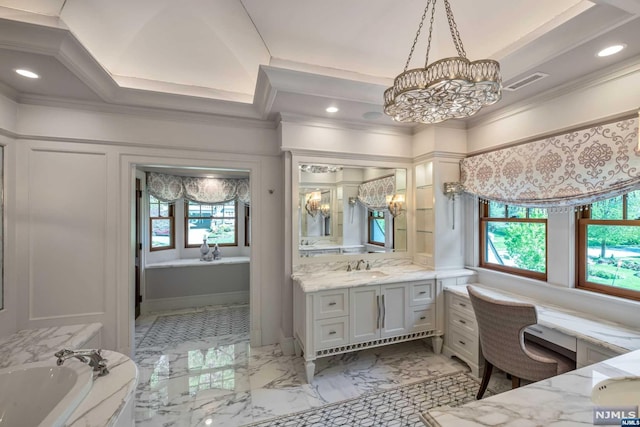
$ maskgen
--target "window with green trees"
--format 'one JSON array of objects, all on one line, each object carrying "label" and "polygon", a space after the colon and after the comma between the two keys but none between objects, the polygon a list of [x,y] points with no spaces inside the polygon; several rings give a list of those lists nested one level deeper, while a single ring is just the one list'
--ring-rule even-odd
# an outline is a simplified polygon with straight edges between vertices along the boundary
[{"label": "window with green trees", "polygon": [[154,251],[171,249],[175,248],[174,239],[174,204],[162,201],[149,194],[149,205],[150,237],[150,250]]},{"label": "window with green trees", "polygon": [[228,202],[213,204],[199,203],[191,201],[185,201],[185,247],[197,247],[201,245],[205,236],[209,245],[213,245],[217,243],[220,246],[237,246],[237,201],[233,200]]},{"label": "window with green trees", "polygon": [[594,203],[590,207],[579,212],[577,224],[578,245],[577,256],[578,274],[577,287],[593,291],[640,300],[640,190]]},{"label": "window with green trees", "polygon": [[547,248],[547,213],[545,209],[532,209],[492,202],[485,203],[480,202],[480,246],[481,252],[480,265],[483,267],[542,280],[546,280]]},{"label": "window with green trees", "polygon": [[384,246],[385,244],[385,232],[386,228],[384,211],[370,210],[368,212],[368,243],[373,245]]}]

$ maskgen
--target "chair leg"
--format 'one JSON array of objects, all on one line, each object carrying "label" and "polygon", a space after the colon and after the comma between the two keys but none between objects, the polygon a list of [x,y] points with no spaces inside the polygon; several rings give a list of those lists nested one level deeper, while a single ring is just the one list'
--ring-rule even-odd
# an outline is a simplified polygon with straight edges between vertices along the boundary
[{"label": "chair leg", "polygon": [[519,388],[520,386],[520,378],[516,377],[517,376],[512,376],[512,389]]},{"label": "chair leg", "polygon": [[485,364],[483,376],[481,383],[480,388],[477,394],[476,399],[479,400],[481,399],[488,385],[489,381],[491,377],[493,366],[488,360],[485,360]]}]

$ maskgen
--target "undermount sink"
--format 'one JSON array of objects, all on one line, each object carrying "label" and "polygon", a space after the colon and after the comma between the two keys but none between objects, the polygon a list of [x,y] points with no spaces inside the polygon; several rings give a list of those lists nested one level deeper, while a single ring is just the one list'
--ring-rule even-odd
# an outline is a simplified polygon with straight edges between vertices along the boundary
[{"label": "undermount sink", "polygon": [[63,425],[87,394],[92,386],[93,376],[91,368],[87,365],[77,361],[68,361],[64,366],[56,366],[54,361],[32,363],[0,369],[0,427],[11,426],[58,427]]},{"label": "undermount sink", "polygon": [[593,387],[591,397],[592,401],[597,405],[608,406],[640,405],[640,377],[634,376],[619,377],[609,378],[599,382]]},{"label": "undermount sink", "polygon": [[388,274],[381,271],[373,270],[354,270],[349,273],[349,274],[354,275],[358,277],[375,278],[379,278],[388,276]]}]

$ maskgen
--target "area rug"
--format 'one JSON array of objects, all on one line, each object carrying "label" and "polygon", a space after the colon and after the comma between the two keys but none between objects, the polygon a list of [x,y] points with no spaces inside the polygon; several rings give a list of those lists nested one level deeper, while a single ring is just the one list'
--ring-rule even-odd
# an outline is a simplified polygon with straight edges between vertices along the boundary
[{"label": "area rug", "polygon": [[[305,411],[247,425],[246,427],[335,427],[339,426],[360,427],[424,427],[418,415],[432,408],[446,405],[451,406],[458,406],[474,400],[479,387],[479,382],[466,372],[457,373],[445,375],[421,382],[398,387],[390,390],[371,393],[352,399],[331,404]],[[488,389],[484,397],[492,396],[492,392]]]},{"label": "area rug", "polygon": [[218,308],[190,313],[158,316],[141,341],[138,347],[152,347],[193,340],[235,334],[249,334],[249,305],[243,305]]}]

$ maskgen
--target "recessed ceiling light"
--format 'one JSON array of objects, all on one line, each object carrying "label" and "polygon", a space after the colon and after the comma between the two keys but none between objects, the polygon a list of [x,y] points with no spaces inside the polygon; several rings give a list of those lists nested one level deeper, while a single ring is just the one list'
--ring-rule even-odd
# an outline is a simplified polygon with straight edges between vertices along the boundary
[{"label": "recessed ceiling light", "polygon": [[326,108],[326,112],[331,113],[335,113],[339,111],[339,109],[337,107],[333,106]]},{"label": "recessed ceiling light", "polygon": [[617,53],[621,51],[625,48],[625,45],[621,44],[616,44],[618,45],[613,45],[606,48],[598,52],[597,56],[602,57],[604,57],[612,55]]},{"label": "recessed ceiling light", "polygon": [[18,69],[14,70],[20,75],[28,78],[35,79],[39,78],[39,75],[29,70],[23,69]]}]

